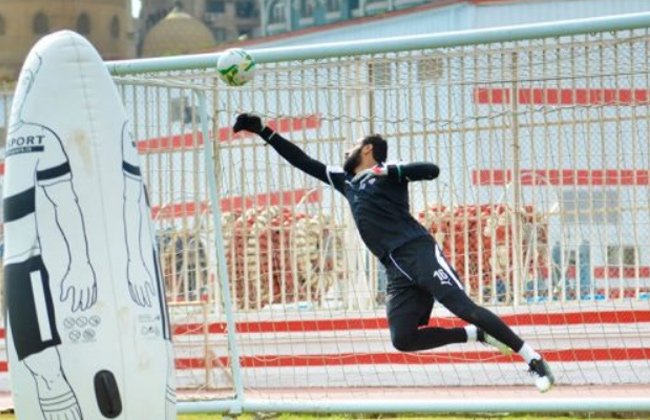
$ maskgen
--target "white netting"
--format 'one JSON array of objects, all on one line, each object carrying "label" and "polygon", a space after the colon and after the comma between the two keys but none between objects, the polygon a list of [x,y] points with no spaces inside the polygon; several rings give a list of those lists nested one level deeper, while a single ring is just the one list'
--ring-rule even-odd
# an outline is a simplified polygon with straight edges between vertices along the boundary
[{"label": "white netting", "polygon": [[[442,167],[439,180],[411,184],[412,211],[437,239],[461,275],[471,297],[497,312],[551,361],[560,385],[648,384],[650,329],[650,255],[645,251],[650,240],[650,157],[648,145],[650,118],[650,35],[647,29],[539,40],[260,65],[256,79],[244,87],[228,88],[210,71],[128,76],[118,79],[140,143],[151,203],[156,217],[170,301],[185,303],[174,308],[180,386],[233,391],[211,213],[202,150],[203,141],[194,89],[207,94],[210,132],[213,142],[227,263],[244,385],[256,395],[273,398],[301,395],[305,389],[318,390],[318,398],[346,395],[390,394],[389,389],[436,386],[440,396],[453,387],[529,384],[524,364],[473,344],[452,346],[415,354],[400,354],[392,348],[384,316],[385,275],[379,263],[362,247],[342,195],[291,167],[257,137],[232,134],[230,128],[238,112],[254,111],[315,158],[329,164],[341,165],[344,151],[360,136],[378,131],[389,138],[389,160],[432,161]],[[432,325],[463,325],[438,306],[432,316]]]}]

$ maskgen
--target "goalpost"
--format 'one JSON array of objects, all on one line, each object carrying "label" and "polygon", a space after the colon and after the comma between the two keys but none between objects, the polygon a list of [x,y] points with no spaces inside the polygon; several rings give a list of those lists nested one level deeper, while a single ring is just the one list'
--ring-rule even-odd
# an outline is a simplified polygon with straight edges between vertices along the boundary
[{"label": "goalpost", "polygon": [[[247,85],[234,88],[219,82],[214,68],[219,54],[108,62],[132,116],[159,238],[174,325],[179,388],[194,389],[197,400],[179,403],[179,411],[423,412],[475,411],[650,411],[650,256],[650,29],[650,13],[464,32],[250,51],[258,63],[257,77]],[[385,273],[359,240],[343,198],[332,189],[290,167],[256,136],[232,134],[231,126],[238,112],[253,111],[316,159],[337,166],[351,142],[365,134],[379,132],[389,137],[389,159],[438,162],[442,173],[437,181],[411,184],[413,214],[431,231],[459,272],[471,297],[497,313],[550,361],[558,386],[542,399],[537,396],[523,362],[471,343],[416,353],[400,353],[392,348],[385,320]],[[437,304],[430,325],[463,325]]]}]

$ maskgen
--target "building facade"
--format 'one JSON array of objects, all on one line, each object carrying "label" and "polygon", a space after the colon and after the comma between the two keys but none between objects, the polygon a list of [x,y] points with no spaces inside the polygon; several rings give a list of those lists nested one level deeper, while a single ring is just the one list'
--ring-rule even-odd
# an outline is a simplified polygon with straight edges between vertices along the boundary
[{"label": "building facade", "polygon": [[151,29],[171,12],[174,7],[180,7],[185,12],[206,25],[211,31],[217,43],[231,42],[243,38],[252,38],[258,35],[260,22],[258,2],[254,0],[186,0],[182,1],[168,0],[142,0],[139,31],[140,39],[144,40]]},{"label": "building facade", "polygon": [[73,30],[85,36],[98,50],[104,59],[108,60],[132,58],[135,54],[135,41],[130,0],[0,0],[0,79],[10,80],[16,77],[29,50],[44,35],[63,29]]},{"label": "building facade", "polygon": [[158,22],[148,30],[139,48],[139,55],[143,57],[150,57],[191,54],[215,48],[215,40],[212,31],[202,22],[192,16],[177,5],[172,10],[166,17]]},{"label": "building facade", "polygon": [[426,4],[434,4],[443,5],[449,3],[449,0],[326,0],[322,1],[312,0],[261,0],[263,5],[261,16],[261,34],[265,36],[278,34],[310,28],[314,28],[358,18],[374,16]]},{"label": "building facade", "polygon": [[355,18],[370,17],[422,5],[433,4],[442,6],[448,4],[451,0],[273,0],[142,0],[139,31],[140,39],[144,40],[148,31],[167,15],[178,3],[182,4],[183,10],[200,20],[210,28],[217,43],[221,43],[280,34],[306,29],[315,28],[348,21]]},{"label": "building facade", "polygon": [[[480,29],[495,27],[518,25],[642,12],[648,11],[648,0],[628,0],[622,1],[600,0],[430,0],[426,1],[404,0],[329,0],[325,1],[307,0],[264,0],[265,6],[261,21],[261,38],[241,44],[242,47],[259,48],[272,48],[336,42],[343,42]],[[333,2],[339,2],[340,7],[336,13],[322,8]],[[303,6],[296,5],[313,4],[301,13]],[[313,17],[308,17],[310,10]]]}]

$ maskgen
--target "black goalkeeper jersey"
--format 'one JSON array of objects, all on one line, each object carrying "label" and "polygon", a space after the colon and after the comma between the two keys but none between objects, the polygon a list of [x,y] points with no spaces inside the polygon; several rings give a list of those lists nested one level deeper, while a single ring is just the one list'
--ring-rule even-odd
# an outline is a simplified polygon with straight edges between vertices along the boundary
[{"label": "black goalkeeper jersey", "polygon": [[383,261],[393,250],[414,239],[429,235],[428,231],[411,215],[409,207],[408,181],[431,180],[437,178],[440,169],[432,163],[411,163],[397,166],[389,165],[388,176],[372,178],[366,182],[352,183],[353,175],[336,168],[328,167],[323,163],[311,158],[301,149],[267,127],[261,133],[262,138],[266,141],[285,159],[293,166],[322,181],[331,185],[345,196],[351,207],[354,220],[363,241],[373,254]]}]

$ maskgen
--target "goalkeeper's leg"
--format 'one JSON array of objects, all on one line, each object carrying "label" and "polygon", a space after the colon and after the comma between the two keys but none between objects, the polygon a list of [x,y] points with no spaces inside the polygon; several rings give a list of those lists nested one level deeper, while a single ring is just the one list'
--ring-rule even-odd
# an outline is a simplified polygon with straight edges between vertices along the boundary
[{"label": "goalkeeper's leg", "polygon": [[[407,352],[426,350],[450,344],[477,341],[489,344],[488,339],[492,339],[480,329],[473,325],[457,328],[451,328],[429,327],[428,325],[433,304],[433,298],[429,292],[416,286],[410,286],[390,295],[388,300],[387,311],[392,343],[397,350]],[[504,345],[498,343],[502,347],[511,350]]]},{"label": "goalkeeper's leg", "polygon": [[392,343],[397,350],[405,352],[410,352],[430,349],[450,344],[467,342],[468,338],[465,328],[449,328],[427,327],[433,303],[433,298],[428,292],[416,286],[412,286],[390,295],[387,304],[387,315]]},{"label": "goalkeeper's leg", "polygon": [[[396,348],[405,351],[422,350],[456,342],[464,342],[482,338],[488,344],[503,344],[521,355],[528,364],[531,372],[535,377],[535,383],[539,390],[544,392],[551,388],[554,380],[548,365],[537,352],[519,337],[497,316],[488,310],[475,304],[466,294],[459,276],[433,238],[427,236],[412,241],[393,251],[389,256],[390,263],[385,264],[389,277],[389,289],[400,290],[398,295],[389,299],[388,312],[392,339]],[[454,314],[471,325],[463,329],[436,329],[428,328],[418,329],[417,325],[427,325],[434,297]],[[419,297],[419,302],[403,290],[413,293],[423,292],[429,296],[430,302]],[[427,322],[416,322],[426,312]],[[420,307],[420,312],[414,312],[413,307]],[[405,308],[396,311],[401,305]],[[409,283],[412,287],[406,288]]]},{"label": "goalkeeper's leg", "polygon": [[453,290],[440,299],[440,303],[444,305],[448,310],[458,317],[471,324],[475,325],[482,330],[488,335],[509,347],[520,355],[528,363],[530,372],[535,378],[535,383],[538,389],[542,392],[548,391],[552,386],[554,382],[554,378],[548,365],[539,353],[527,344],[495,314],[485,308],[477,305],[461,290]]}]

